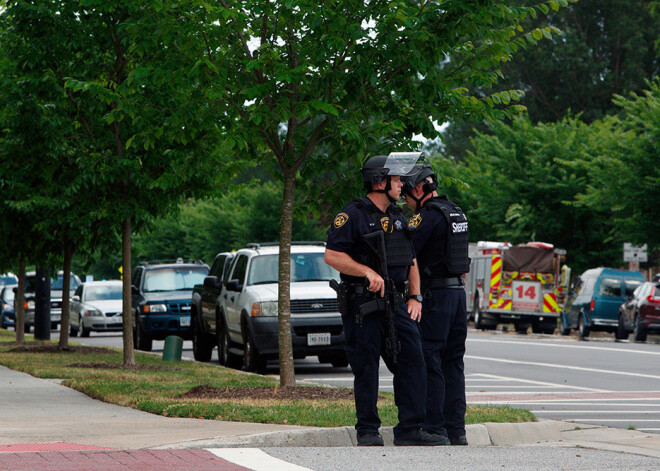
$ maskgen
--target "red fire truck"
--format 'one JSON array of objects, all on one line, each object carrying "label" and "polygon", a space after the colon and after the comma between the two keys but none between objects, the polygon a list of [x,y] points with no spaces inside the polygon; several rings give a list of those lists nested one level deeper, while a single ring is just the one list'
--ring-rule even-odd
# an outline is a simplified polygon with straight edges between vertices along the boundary
[{"label": "red fire truck", "polygon": [[470,270],[466,277],[467,310],[477,329],[496,329],[498,323],[512,323],[518,333],[526,333],[529,326],[535,333],[553,334],[563,304],[570,277],[570,270],[565,266],[566,250],[557,249],[551,244],[539,242],[531,242],[514,246],[506,242],[480,242],[470,246],[472,260]]}]

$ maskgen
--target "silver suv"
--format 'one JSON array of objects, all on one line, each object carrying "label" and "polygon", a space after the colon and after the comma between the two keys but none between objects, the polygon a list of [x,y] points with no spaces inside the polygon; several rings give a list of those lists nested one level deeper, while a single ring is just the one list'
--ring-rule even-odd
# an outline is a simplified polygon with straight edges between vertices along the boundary
[{"label": "silver suv", "polygon": [[[228,358],[243,355],[245,370],[263,372],[268,359],[276,359],[278,355],[278,311],[277,294],[279,246],[275,243],[263,244],[250,244],[234,253],[233,261],[225,277],[221,297],[220,322],[224,323],[218,331],[224,338],[219,340],[220,346],[227,349]],[[309,355],[318,355],[320,362],[327,362],[336,367],[345,367],[348,363],[344,349],[345,343],[341,318],[338,308],[336,293],[329,287],[329,280],[339,280],[339,273],[324,262],[325,242],[293,242],[291,248],[291,283],[290,288],[292,341],[294,358],[303,358]]]}]

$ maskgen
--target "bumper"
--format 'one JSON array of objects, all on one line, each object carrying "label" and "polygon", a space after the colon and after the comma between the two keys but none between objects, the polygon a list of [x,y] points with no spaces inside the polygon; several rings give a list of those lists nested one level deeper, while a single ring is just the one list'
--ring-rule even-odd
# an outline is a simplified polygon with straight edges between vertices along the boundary
[{"label": "bumper", "polygon": [[560,314],[559,313],[545,312],[541,313],[532,311],[515,311],[505,310],[489,309],[485,313],[498,316],[501,321],[512,321],[521,319],[536,320],[558,319]]},{"label": "bumper", "polygon": [[[334,317],[310,318],[291,318],[292,344],[294,357],[303,357],[309,355],[316,355],[320,353],[344,350],[345,342],[341,317],[338,315]],[[258,317],[250,319],[255,345],[259,353],[263,355],[278,355],[278,317]],[[309,345],[309,339],[308,334],[330,334],[330,345]]]},{"label": "bumper", "polygon": [[138,321],[144,332],[152,338],[158,340],[162,340],[171,335],[176,335],[188,340],[192,339],[192,333],[190,325],[190,314],[166,314],[157,314],[141,315]]},{"label": "bumper", "polygon": [[121,331],[123,327],[122,316],[105,317],[95,316],[91,316],[89,317],[83,318],[83,323],[85,327],[94,331]]}]

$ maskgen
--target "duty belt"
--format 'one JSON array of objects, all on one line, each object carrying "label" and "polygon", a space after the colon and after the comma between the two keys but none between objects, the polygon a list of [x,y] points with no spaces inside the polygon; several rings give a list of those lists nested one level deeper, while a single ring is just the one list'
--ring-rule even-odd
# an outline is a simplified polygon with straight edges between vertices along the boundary
[{"label": "duty belt", "polygon": [[450,277],[446,278],[422,279],[421,282],[421,289],[426,290],[442,288],[459,288],[464,286],[464,282],[462,277]]}]

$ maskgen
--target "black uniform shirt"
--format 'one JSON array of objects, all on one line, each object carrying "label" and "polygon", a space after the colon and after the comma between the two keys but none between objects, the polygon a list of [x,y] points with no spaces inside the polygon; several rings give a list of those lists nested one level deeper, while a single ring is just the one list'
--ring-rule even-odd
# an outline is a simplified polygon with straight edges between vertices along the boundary
[{"label": "black uniform shirt", "polygon": [[[385,229],[376,225],[367,209],[360,203],[356,201],[350,201],[335,218],[329,230],[326,248],[334,251],[346,253],[356,261],[358,258],[357,249],[363,235]],[[392,280],[396,283],[407,281],[408,267],[394,267],[388,266],[388,272]],[[355,281],[355,277],[349,277],[341,273],[342,280],[351,281]],[[393,223],[386,226],[391,230],[395,230]],[[387,218],[388,215],[379,210],[383,218]],[[413,258],[415,257],[414,248],[413,246]],[[405,230],[405,227],[399,229]]]},{"label": "black uniform shirt", "polygon": [[[447,233],[449,229],[447,222],[444,216],[440,211],[428,207],[427,204],[431,199],[448,201],[446,195],[444,195],[428,199],[418,213],[413,216],[409,222],[409,226],[416,227],[413,238],[413,244],[418,257],[418,264],[421,278],[429,278],[428,274],[424,273],[424,268],[435,263],[446,256],[445,251],[447,237]],[[440,276],[451,276],[444,267],[440,267]],[[435,268],[434,272],[438,273],[438,268]]]}]

